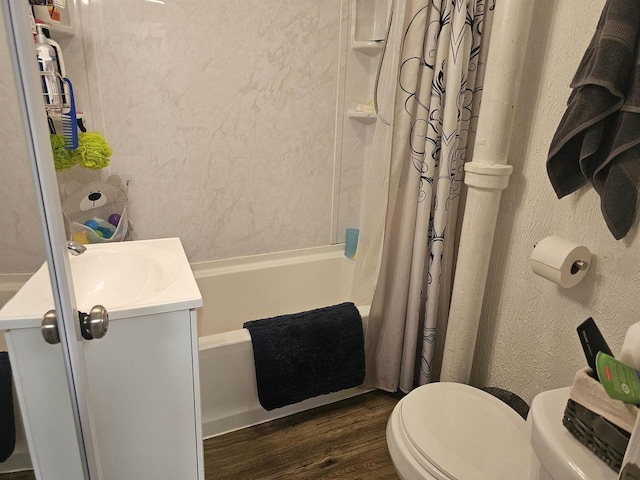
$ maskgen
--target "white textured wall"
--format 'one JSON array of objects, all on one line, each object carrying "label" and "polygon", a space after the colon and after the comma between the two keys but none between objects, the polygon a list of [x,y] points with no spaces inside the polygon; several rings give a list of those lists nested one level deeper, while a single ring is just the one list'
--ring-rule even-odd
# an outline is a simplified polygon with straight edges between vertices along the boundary
[{"label": "white textured wall", "polygon": [[[640,302],[638,292],[640,281],[640,241],[635,228],[623,241],[615,241],[601,218],[598,195],[589,187],[561,200],[557,199],[547,177],[545,165],[548,147],[565,107],[570,90],[568,86],[595,29],[605,0],[538,0],[535,7],[531,42],[523,76],[522,93],[510,155],[514,170],[508,190],[504,191],[484,304],[472,383],[479,385],[495,385],[512,390],[530,400],[537,392],[571,384],[574,373],[586,363],[574,328],[589,316],[593,316],[614,352],[618,353],[627,327],[633,322],[640,321]],[[587,278],[575,288],[564,290],[532,273],[529,264],[529,257],[535,242],[549,235],[555,235],[587,245],[595,256]]]},{"label": "white textured wall", "polygon": [[37,210],[25,139],[22,133],[22,124],[16,90],[5,32],[3,15],[0,8],[0,113],[0,186],[0,273],[33,273],[44,261],[44,247]]},{"label": "white textured wall", "polygon": [[119,1],[93,2],[84,19],[91,18],[98,71],[89,73],[99,80],[100,89],[106,137],[114,149],[111,172],[135,174],[136,180],[130,191],[131,214],[138,238],[181,236],[191,262],[330,244],[341,2],[336,0],[223,1],[217,0],[142,2]]}]

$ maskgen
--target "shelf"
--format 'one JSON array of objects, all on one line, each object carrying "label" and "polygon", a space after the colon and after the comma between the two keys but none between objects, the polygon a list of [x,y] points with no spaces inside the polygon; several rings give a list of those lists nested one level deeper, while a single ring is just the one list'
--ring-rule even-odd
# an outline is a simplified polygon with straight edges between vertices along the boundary
[{"label": "shelf", "polygon": [[360,122],[369,124],[375,122],[377,118],[376,112],[365,112],[357,111],[354,109],[349,109],[347,112],[347,116],[352,119]]},{"label": "shelf", "polygon": [[[49,112],[48,115],[52,120],[57,121],[61,121],[62,119],[62,115],[61,113],[53,112]],[[76,111],[76,119],[81,121],[84,117],[84,112],[80,111]]]},{"label": "shelf", "polygon": [[75,33],[72,23],[71,5],[67,1],[67,8],[58,11],[59,15],[59,20],[52,19],[48,11],[48,7],[36,5],[33,6],[34,17],[37,22],[44,23],[55,41],[56,38],[68,38],[73,37]]},{"label": "shelf", "polygon": [[74,31],[73,27],[61,24],[50,22],[48,25],[48,29],[51,35],[55,38],[69,38],[74,36]]},{"label": "shelf", "polygon": [[352,50],[360,52],[369,55],[375,55],[379,53],[382,49],[384,45],[384,41],[352,41]]}]

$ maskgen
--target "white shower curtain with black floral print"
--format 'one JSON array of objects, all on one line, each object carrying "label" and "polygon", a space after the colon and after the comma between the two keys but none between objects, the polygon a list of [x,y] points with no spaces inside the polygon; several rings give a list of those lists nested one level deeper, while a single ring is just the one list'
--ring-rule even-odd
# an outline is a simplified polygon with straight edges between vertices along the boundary
[{"label": "white shower curtain with black floral print", "polygon": [[[438,343],[442,342],[447,320],[453,273],[454,243],[464,164],[468,159],[473,142],[487,41],[495,0],[395,0],[397,9],[392,34],[400,35],[393,113],[389,164],[385,168],[389,169],[384,232],[376,284],[366,336],[367,367],[368,383],[380,389],[409,391],[417,384],[429,383],[433,378],[434,362],[439,362]],[[361,236],[368,230],[363,224]]]}]

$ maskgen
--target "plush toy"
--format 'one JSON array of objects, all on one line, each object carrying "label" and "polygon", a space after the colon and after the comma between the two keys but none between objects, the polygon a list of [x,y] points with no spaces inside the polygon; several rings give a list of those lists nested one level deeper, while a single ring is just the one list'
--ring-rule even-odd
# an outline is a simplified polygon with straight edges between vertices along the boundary
[{"label": "plush toy", "polygon": [[97,208],[116,201],[126,201],[126,195],[120,175],[111,175],[106,182],[95,182],[84,185],[78,182],[69,182],[64,185],[64,191],[66,195],[63,205],[63,210],[67,211],[64,207],[69,207],[71,211],[85,211]]},{"label": "plush toy", "polygon": [[[130,227],[126,211],[127,197],[122,184],[121,178],[117,175],[112,175],[104,182],[95,182],[84,185],[77,182],[70,182],[65,185],[64,189],[66,197],[62,204],[62,209],[70,225],[71,238],[82,243],[98,243],[106,241],[116,241],[123,240],[127,237]],[[108,221],[117,218],[115,224]]]}]

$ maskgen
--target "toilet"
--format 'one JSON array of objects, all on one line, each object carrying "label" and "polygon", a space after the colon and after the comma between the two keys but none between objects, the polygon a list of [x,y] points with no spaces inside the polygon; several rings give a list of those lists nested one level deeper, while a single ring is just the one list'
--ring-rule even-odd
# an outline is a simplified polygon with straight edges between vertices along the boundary
[{"label": "toilet", "polygon": [[463,384],[440,382],[419,387],[398,402],[387,424],[387,443],[395,469],[401,480],[617,480],[617,474],[574,438],[561,424],[570,388],[566,388],[540,393],[534,400],[526,422],[510,407],[495,397],[479,389]]}]

